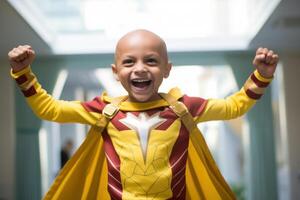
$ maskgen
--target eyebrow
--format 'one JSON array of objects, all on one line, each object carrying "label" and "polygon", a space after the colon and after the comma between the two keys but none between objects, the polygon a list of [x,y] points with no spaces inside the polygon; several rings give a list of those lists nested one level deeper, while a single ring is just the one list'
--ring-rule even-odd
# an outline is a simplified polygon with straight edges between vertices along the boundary
[{"label": "eyebrow", "polygon": [[128,59],[134,59],[136,57],[129,55],[125,55],[121,57],[121,60]]},{"label": "eyebrow", "polygon": [[159,54],[151,53],[149,55],[148,53],[145,57],[147,58],[152,57],[160,57]]}]

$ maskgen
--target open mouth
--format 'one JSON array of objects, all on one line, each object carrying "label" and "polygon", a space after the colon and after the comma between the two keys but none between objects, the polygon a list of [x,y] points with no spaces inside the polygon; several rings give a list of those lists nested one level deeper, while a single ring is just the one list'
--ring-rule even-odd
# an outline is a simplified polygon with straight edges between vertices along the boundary
[{"label": "open mouth", "polygon": [[152,81],[148,79],[133,79],[132,81],[131,79],[131,84],[135,87],[141,89],[147,88],[149,85],[150,87],[150,85]]}]

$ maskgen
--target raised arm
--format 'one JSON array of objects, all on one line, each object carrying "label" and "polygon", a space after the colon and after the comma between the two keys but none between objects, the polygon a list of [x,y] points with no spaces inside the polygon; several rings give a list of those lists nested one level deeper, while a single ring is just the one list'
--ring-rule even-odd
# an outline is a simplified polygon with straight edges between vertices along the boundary
[{"label": "raised arm", "polygon": [[28,104],[36,115],[42,119],[64,123],[67,122],[73,122],[94,125],[99,121],[100,115],[99,113],[87,111],[79,101],[64,101],[55,99],[45,91],[39,83],[36,77],[31,70],[30,65],[33,61],[35,57],[35,53],[33,49],[27,45],[19,46],[11,50],[8,54],[9,61],[11,66],[11,75],[16,81],[24,95]]},{"label": "raised arm", "polygon": [[246,113],[255,103],[263,94],[266,87],[268,86],[272,79],[278,62],[278,55],[273,52],[273,51],[266,48],[259,48],[256,53],[253,63],[256,69],[250,76],[246,81],[242,89],[230,96],[224,99],[209,99],[201,115],[195,119],[199,122],[214,120],[224,120],[236,118]]}]

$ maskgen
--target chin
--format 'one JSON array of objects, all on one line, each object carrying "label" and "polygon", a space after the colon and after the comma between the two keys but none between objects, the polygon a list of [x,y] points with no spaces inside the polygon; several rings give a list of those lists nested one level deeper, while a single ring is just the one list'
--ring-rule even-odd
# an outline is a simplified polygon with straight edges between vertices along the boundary
[{"label": "chin", "polygon": [[130,96],[130,101],[139,102],[143,103],[144,102],[150,101],[152,96],[146,95],[140,95],[134,94],[136,95],[130,95],[131,97]]}]

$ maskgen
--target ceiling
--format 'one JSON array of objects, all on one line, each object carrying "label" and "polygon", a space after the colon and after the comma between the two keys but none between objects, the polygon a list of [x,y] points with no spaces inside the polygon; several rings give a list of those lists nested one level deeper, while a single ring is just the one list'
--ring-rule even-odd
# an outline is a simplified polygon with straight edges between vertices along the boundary
[{"label": "ceiling", "polygon": [[[264,46],[272,48],[278,51],[295,51],[300,52],[300,1],[298,0],[282,0],[266,22],[258,32],[254,38],[250,43],[248,49],[254,49],[260,46]],[[6,57],[7,53],[11,48],[20,44],[31,44],[39,55],[52,55],[53,53],[51,49],[47,44],[27,23],[9,3],[5,0],[0,0],[0,22],[1,28],[0,47],[0,53],[1,57]]]},{"label": "ceiling", "polygon": [[255,37],[251,42],[249,48],[251,49],[255,49],[260,46],[265,46],[274,49],[278,51],[291,52],[295,52],[300,53],[300,0],[282,0],[278,6],[270,17]]},{"label": "ceiling", "polygon": [[0,34],[0,53],[1,57],[6,57],[9,50],[14,47],[21,44],[28,44],[32,45],[38,54],[46,55],[51,54],[51,49],[39,36],[26,22],[11,6],[6,0],[0,0],[0,25],[1,29]]}]

